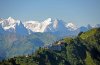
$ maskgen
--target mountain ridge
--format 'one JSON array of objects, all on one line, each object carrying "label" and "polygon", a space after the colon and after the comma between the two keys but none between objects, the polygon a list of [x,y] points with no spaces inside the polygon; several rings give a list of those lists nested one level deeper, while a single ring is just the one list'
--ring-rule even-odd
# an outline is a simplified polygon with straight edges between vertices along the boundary
[{"label": "mountain ridge", "polygon": [[16,27],[17,23],[19,26],[21,24],[25,30],[26,28],[27,30],[26,34],[27,33],[30,34],[36,32],[42,32],[40,33],[49,32],[63,31],[67,30],[65,31],[79,31],[77,34],[82,31],[84,32],[91,28],[100,27],[100,24],[95,25],[94,27],[90,25],[87,25],[87,27],[77,27],[75,24],[71,23],[67,23],[61,20],[57,19],[53,19],[49,18],[41,22],[35,21],[27,21],[23,23],[19,20],[16,20],[11,17],[7,18],[9,19],[2,19],[1,18],[0,23],[5,31],[16,32]]},{"label": "mountain ridge", "polygon": [[[54,43],[54,42],[63,38],[67,36],[68,37],[73,37],[77,36],[80,32],[85,32],[93,28],[95,28],[95,27],[91,27],[89,24],[88,27],[84,27],[84,26],[77,28],[77,26],[73,26],[75,25],[73,23],[69,23],[68,27],[66,27],[66,23],[61,20],[57,19],[53,20],[50,18],[49,18],[46,20],[42,22],[38,22],[32,21],[26,22],[28,23],[27,28],[24,23],[23,23],[19,20],[14,20],[14,19],[10,17],[7,19],[2,19],[0,22],[0,50],[1,48],[0,53],[1,51],[0,56],[1,57],[0,60],[7,58],[9,58],[19,55],[24,55],[22,54],[28,55],[26,54],[31,54],[33,50],[34,51],[36,50],[40,47],[45,47],[43,46],[48,45]],[[99,25],[99,24],[96,26],[98,29]],[[6,28],[6,29],[3,28],[7,27]],[[29,27],[31,28],[28,28]],[[37,32],[34,32],[35,31]]]},{"label": "mountain ridge", "polygon": [[92,29],[86,32],[83,32],[76,37],[75,38],[67,37],[55,42],[54,44],[50,45],[47,47],[41,48],[41,47],[34,53],[29,55],[25,55],[11,58],[7,60],[5,60],[1,62],[0,63],[1,65],[6,64],[11,65],[9,64],[16,65],[24,65],[22,64],[27,65],[27,64],[30,65],[99,65],[100,63],[100,43],[99,45],[100,41],[100,28],[95,28],[93,29]]},{"label": "mountain ridge", "polygon": [[[77,27],[75,24],[71,23],[67,23],[62,20],[49,18],[41,22],[37,21],[31,21],[21,22],[20,20],[16,20],[11,17],[7,18],[9,19],[1,19],[0,22],[1,27],[6,31],[4,32],[9,32],[18,34],[27,35],[28,35],[38,32],[42,33],[47,32],[54,34],[56,34],[64,36],[68,36],[72,35],[73,36],[74,35],[75,36],[80,32],[84,32],[92,28],[96,28],[100,27],[100,24],[98,24],[94,26],[92,26],[89,24],[85,27],[86,26]],[[71,33],[72,34],[67,34],[67,33]]]}]

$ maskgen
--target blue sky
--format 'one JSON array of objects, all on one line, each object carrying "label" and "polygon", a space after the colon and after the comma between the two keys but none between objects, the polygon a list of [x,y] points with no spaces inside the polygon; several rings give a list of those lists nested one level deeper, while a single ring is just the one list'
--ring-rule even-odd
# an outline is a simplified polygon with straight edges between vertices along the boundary
[{"label": "blue sky", "polygon": [[74,23],[79,26],[90,24],[92,25],[97,24],[99,24],[100,22],[100,0],[0,0],[0,18],[8,18],[10,16],[16,19],[18,19],[22,21],[31,20],[37,20],[42,21],[50,17],[51,18],[55,19],[56,18],[64,20],[66,22],[70,22]]}]

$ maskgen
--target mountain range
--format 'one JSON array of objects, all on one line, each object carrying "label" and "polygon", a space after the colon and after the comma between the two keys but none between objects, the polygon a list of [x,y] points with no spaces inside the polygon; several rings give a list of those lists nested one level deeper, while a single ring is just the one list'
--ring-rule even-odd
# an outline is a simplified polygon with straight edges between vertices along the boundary
[{"label": "mountain range", "polygon": [[73,37],[78,35],[80,32],[84,32],[89,30],[93,28],[97,28],[100,27],[100,24],[98,24],[94,26],[88,25],[85,27],[86,26],[77,27],[75,24],[71,23],[67,23],[62,20],[56,19],[52,20],[54,19],[49,18],[41,22],[37,21],[31,21],[21,22],[20,20],[16,20],[11,17],[7,18],[9,19],[2,19],[1,17],[0,22],[0,60],[2,59],[14,57],[14,56],[25,55],[30,54],[36,50],[40,47],[42,47],[53,43],[67,36],[69,37]]},{"label": "mountain range", "polygon": [[49,18],[43,21],[44,22],[35,21],[31,21],[21,22],[20,20],[16,20],[11,17],[7,18],[9,19],[2,19],[1,17],[0,22],[0,28],[4,28],[1,30],[7,31],[5,32],[10,32],[19,34],[24,35],[30,34],[38,32],[42,33],[46,32],[53,33],[57,34],[55,33],[64,33],[71,32],[72,34],[73,31],[77,33],[75,34],[72,35],[77,35],[78,32],[79,33],[80,31],[84,31],[83,32],[88,30],[89,29],[97,27],[100,27],[100,24],[98,24],[94,26],[89,25],[89,24],[85,27],[86,26],[78,27],[74,24],[72,23],[67,23],[62,20],[56,19],[52,20],[54,19]]}]

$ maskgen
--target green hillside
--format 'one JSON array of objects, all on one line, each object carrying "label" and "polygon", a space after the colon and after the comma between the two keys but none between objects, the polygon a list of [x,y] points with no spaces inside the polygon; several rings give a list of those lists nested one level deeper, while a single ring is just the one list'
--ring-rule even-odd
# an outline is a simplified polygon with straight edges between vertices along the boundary
[{"label": "green hillside", "polygon": [[95,28],[93,29],[92,29],[86,32],[80,34],[76,37],[74,38],[70,38],[68,37],[54,43],[52,46],[48,47],[40,48],[34,53],[30,55],[26,56],[20,56],[12,58],[6,60],[2,60],[0,63],[0,65],[100,65],[100,28]]}]

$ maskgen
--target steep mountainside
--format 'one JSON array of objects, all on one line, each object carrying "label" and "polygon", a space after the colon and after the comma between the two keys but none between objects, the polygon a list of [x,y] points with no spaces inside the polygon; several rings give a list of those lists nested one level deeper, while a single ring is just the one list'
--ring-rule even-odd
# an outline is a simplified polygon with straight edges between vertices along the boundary
[{"label": "steep mountainside", "polygon": [[78,36],[74,38],[68,37],[58,41],[51,45],[47,46],[43,48],[39,48],[34,54],[15,57],[7,60],[2,60],[4,61],[0,62],[0,65],[6,65],[4,64],[11,65],[100,65],[100,28],[96,28],[92,29],[88,31],[83,33],[84,32],[79,33]]}]

